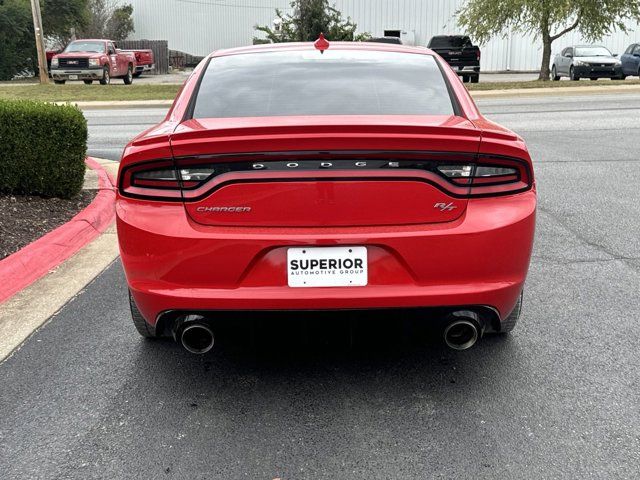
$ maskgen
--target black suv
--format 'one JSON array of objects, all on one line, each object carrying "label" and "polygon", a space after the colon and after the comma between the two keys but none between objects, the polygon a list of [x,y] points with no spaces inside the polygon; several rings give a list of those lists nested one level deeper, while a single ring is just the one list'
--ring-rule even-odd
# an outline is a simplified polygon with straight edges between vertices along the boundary
[{"label": "black suv", "polygon": [[427,46],[429,48],[442,57],[465,82],[478,83],[480,72],[480,63],[481,53],[478,46],[473,45],[469,37],[465,35],[443,35],[432,37]]}]

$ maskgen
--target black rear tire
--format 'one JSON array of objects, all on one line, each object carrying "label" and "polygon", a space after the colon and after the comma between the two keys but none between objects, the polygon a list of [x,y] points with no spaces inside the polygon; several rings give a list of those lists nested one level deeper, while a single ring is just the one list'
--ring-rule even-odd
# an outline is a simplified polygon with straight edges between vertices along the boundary
[{"label": "black rear tire", "polygon": [[84,83],[88,85],[89,85],[93,84],[93,80],[84,80]]},{"label": "black rear tire", "polygon": [[54,80],[54,83],[58,85],[63,85],[67,82],[64,80]]},{"label": "black rear tire", "polygon": [[591,77],[590,80],[593,81],[597,81],[598,79],[599,78],[595,78]]},{"label": "black rear tire", "polygon": [[512,331],[515,327],[520,317],[522,309],[523,299],[523,293],[522,291],[513,310],[507,318],[501,323],[500,328],[500,334],[506,334]]},{"label": "black rear tire", "polygon": [[127,73],[123,79],[125,85],[131,85],[133,81],[133,68],[130,64],[127,71]]},{"label": "black rear tire", "polygon": [[470,77],[471,83],[479,83],[479,75],[475,75]]},{"label": "black rear tire", "polygon": [[555,65],[553,65],[551,75],[552,80],[554,81],[558,81],[562,78],[561,77],[557,75],[557,71]]},{"label": "black rear tire", "polygon": [[108,85],[110,82],[110,76],[109,67],[105,65],[103,69],[103,76],[101,80],[100,78],[100,84],[103,85]]},{"label": "black rear tire", "polygon": [[134,325],[136,329],[140,335],[146,338],[155,338],[155,333],[152,328],[148,324],[138,309],[138,308],[129,290],[129,299],[131,314]]}]

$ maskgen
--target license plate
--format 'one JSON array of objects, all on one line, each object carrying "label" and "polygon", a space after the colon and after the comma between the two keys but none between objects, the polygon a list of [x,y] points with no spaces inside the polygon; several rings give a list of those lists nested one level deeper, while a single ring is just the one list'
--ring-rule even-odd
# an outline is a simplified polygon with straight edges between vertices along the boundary
[{"label": "license plate", "polygon": [[367,248],[360,246],[353,247],[322,247],[300,248],[289,248],[287,252],[287,263],[288,285],[295,288],[306,287],[335,287],[366,286],[368,281]]},{"label": "license plate", "polygon": [[69,80],[78,80],[78,75],[69,75]]}]

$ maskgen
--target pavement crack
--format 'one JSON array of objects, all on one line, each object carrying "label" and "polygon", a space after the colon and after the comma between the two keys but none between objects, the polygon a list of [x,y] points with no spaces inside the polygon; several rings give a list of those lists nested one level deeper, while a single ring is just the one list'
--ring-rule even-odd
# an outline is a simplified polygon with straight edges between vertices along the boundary
[{"label": "pavement crack", "polygon": [[[622,261],[628,266],[635,270],[640,269],[640,266],[639,266],[631,262],[638,260],[638,258],[621,255],[613,252],[605,246],[593,241],[588,238],[578,230],[569,225],[561,216],[539,205],[538,206],[538,210],[547,215],[557,222],[558,225],[574,236],[577,240],[585,245],[589,246],[611,258],[605,259],[591,259],[568,261],[561,263],[564,261],[556,261],[560,264],[585,263],[594,263],[616,261]],[[533,254],[532,258],[543,258]]]},{"label": "pavement crack", "polygon": [[[608,263],[611,262],[622,261],[626,263],[626,261],[639,261],[640,258],[619,256],[606,259],[591,259],[569,260],[559,260],[555,258],[535,255],[533,255],[531,260],[543,263],[550,263],[558,265],[588,264]],[[639,268],[632,264],[631,264],[632,268]]]},{"label": "pavement crack", "polygon": [[619,159],[605,159],[591,160],[587,159],[575,160],[537,160],[535,164],[568,164],[577,163],[584,164],[588,163],[592,164],[611,163],[619,163],[623,162],[630,163],[640,163],[640,158],[623,158]]}]

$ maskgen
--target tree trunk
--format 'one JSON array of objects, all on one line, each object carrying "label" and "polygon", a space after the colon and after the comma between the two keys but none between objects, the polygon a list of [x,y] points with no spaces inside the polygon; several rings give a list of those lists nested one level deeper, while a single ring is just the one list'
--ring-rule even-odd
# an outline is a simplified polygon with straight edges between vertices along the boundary
[{"label": "tree trunk", "polygon": [[551,52],[551,46],[552,40],[550,30],[550,24],[549,20],[550,14],[548,0],[541,0],[542,5],[540,31],[543,43],[543,53],[542,62],[538,79],[542,81],[550,81],[550,74],[549,67]]},{"label": "tree trunk", "polygon": [[543,50],[542,61],[538,80],[546,81],[550,80],[550,70],[551,50],[552,40],[549,34],[543,34]]},{"label": "tree trunk", "polygon": [[577,28],[581,20],[581,15],[577,13],[574,23],[570,26],[561,31],[555,35],[551,35],[548,23],[548,21],[543,22],[542,30],[543,44],[543,56],[539,79],[547,82],[550,78],[549,66],[551,54],[551,46],[553,42],[567,33]]}]

